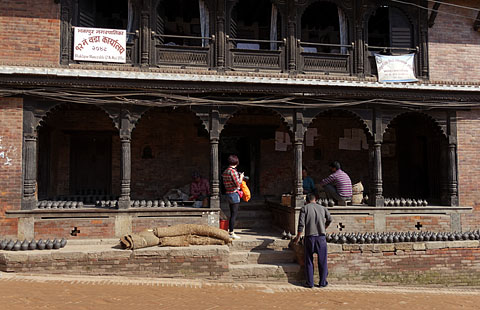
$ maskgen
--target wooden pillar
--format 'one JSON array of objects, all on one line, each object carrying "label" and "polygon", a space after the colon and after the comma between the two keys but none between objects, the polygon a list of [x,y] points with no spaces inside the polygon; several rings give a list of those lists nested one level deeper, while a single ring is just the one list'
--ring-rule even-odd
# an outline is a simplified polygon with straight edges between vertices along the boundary
[{"label": "wooden pillar", "polygon": [[303,153],[304,131],[303,113],[295,110],[294,115],[294,167],[295,171],[294,194],[294,208],[300,208],[304,205],[303,184],[302,175]]},{"label": "wooden pillar", "polygon": [[36,194],[37,176],[37,133],[35,123],[35,118],[33,112],[28,110],[24,110],[23,117],[23,187],[22,204],[21,208],[25,210],[31,210],[36,208],[37,200]]},{"label": "wooden pillar", "polygon": [[369,156],[371,157],[372,169],[372,179],[371,194],[370,203],[371,205],[380,207],[384,206],[383,188],[382,169],[382,160],[381,148],[383,140],[383,136],[382,117],[380,112],[375,108],[373,115],[373,138],[371,141],[369,148]]},{"label": "wooden pillar", "polygon": [[219,114],[218,110],[212,110],[210,113],[209,127],[210,149],[210,168],[211,172],[210,177],[211,189],[210,204],[210,208],[215,209],[220,209],[220,181],[219,177],[220,173],[219,168],[219,141],[220,131],[219,118]]},{"label": "wooden pillar", "polygon": [[288,58],[287,63],[288,67],[288,71],[292,74],[296,73],[299,68],[297,68],[297,44],[296,21],[297,16],[296,13],[296,1],[290,1],[288,5],[288,9],[289,13],[287,17],[288,20],[287,25],[287,52]]},{"label": "wooden pillar", "polygon": [[122,111],[121,115],[120,126],[121,155],[121,192],[118,205],[118,209],[128,209],[130,206],[131,177],[131,138],[132,126],[130,120],[129,115],[127,111]]},{"label": "wooden pillar", "polygon": [[149,23],[150,17],[149,12],[146,10],[141,12],[140,24],[141,32],[141,65],[144,66],[149,66],[150,60],[150,43],[152,35],[151,36],[151,31]]},{"label": "wooden pillar", "polygon": [[459,201],[458,200],[458,192],[457,169],[457,163],[456,159],[457,155],[457,145],[449,139],[448,150],[448,185],[449,201],[451,206],[458,206]]},{"label": "wooden pillar", "polygon": [[225,1],[218,1],[217,18],[216,20],[217,24],[217,34],[215,42],[216,48],[216,65],[219,70],[224,70],[226,65],[225,64],[226,43],[225,38],[226,33],[227,35],[225,23],[226,15],[225,17],[226,11],[226,5]]},{"label": "wooden pillar", "polygon": [[456,115],[456,111],[449,111],[447,114],[447,125],[448,141],[447,152],[448,170],[447,175],[449,203],[452,206],[459,206],[458,189],[458,181],[457,158],[457,134]]}]

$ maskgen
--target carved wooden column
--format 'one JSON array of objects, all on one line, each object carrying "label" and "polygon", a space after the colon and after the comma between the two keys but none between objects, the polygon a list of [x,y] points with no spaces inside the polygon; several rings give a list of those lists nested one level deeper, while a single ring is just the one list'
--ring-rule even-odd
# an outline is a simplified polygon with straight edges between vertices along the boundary
[{"label": "carved wooden column", "polygon": [[211,189],[210,204],[210,208],[215,209],[220,209],[220,182],[219,178],[220,174],[219,167],[219,139],[220,133],[219,114],[219,110],[212,110],[210,114],[209,126],[210,150],[210,169],[211,173],[210,175]]},{"label": "carved wooden column", "polygon": [[370,148],[370,152],[373,159],[372,163],[373,163],[372,179],[371,200],[371,204],[375,206],[384,206],[383,188],[382,169],[381,153],[381,149],[382,141],[372,141]]},{"label": "carved wooden column", "polygon": [[[150,17],[149,11],[145,10],[144,9],[141,13],[140,23],[141,33],[141,65],[144,66],[148,66],[150,62],[150,51],[151,31],[149,23]],[[148,7],[148,6],[144,8],[145,9],[149,8]]]},{"label": "carved wooden column", "polygon": [[384,206],[383,188],[382,169],[382,159],[381,148],[383,140],[383,136],[382,117],[380,111],[374,109],[373,118],[373,138],[370,143],[369,148],[369,156],[371,157],[372,167],[372,179],[370,193],[371,196],[370,201],[371,205],[380,207]]},{"label": "carved wooden column", "polygon": [[304,131],[303,113],[295,110],[294,115],[294,167],[295,171],[294,194],[294,207],[297,208],[304,206],[303,182],[302,177],[303,153]]},{"label": "carved wooden column", "polygon": [[296,30],[296,1],[290,1],[288,5],[288,9],[289,13],[287,19],[288,17],[287,32],[287,37],[288,63],[287,61],[288,67],[288,71],[291,73],[295,73],[297,70],[297,65],[296,61],[297,55],[297,44],[296,37],[297,39]]},{"label": "carved wooden column", "polygon": [[61,27],[60,29],[61,33],[60,38],[61,42],[60,44],[61,48],[60,63],[65,65],[69,63],[70,59],[71,41],[72,36],[71,19],[72,21],[71,15],[71,11],[72,5],[71,0],[62,0],[61,3],[60,15]]},{"label": "carved wooden column", "polygon": [[226,65],[225,64],[226,43],[225,38],[226,32],[225,23],[226,15],[225,17],[226,11],[226,5],[225,1],[218,1],[217,13],[217,17],[216,21],[217,23],[217,34],[215,42],[216,48],[216,65],[219,70],[224,70]]},{"label": "carved wooden column", "polygon": [[447,175],[449,203],[452,206],[459,206],[458,189],[458,182],[457,159],[457,134],[456,111],[449,111],[447,114],[447,135],[448,141],[447,152],[448,170]]},{"label": "carved wooden column", "polygon": [[23,166],[23,187],[22,204],[21,208],[25,210],[31,210],[36,208],[37,200],[36,194],[37,176],[37,133],[35,123],[35,117],[33,112],[24,108],[23,117],[23,160],[22,158]]},{"label": "carved wooden column", "polygon": [[132,125],[128,111],[122,111],[121,115],[120,124],[121,157],[121,192],[118,205],[118,209],[128,209],[130,206],[131,173],[131,139]]}]

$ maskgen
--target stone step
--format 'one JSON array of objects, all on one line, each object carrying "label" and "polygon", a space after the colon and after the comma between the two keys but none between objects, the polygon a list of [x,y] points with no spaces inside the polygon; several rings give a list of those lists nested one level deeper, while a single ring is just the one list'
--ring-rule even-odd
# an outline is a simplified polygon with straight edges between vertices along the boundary
[{"label": "stone step", "polygon": [[[244,239],[234,240],[229,246],[231,251],[250,251],[263,250],[267,249],[280,251],[281,250],[288,249],[289,240],[285,240],[273,238],[263,238],[259,239]],[[240,233],[239,236],[243,236]]]},{"label": "stone step", "polygon": [[279,264],[254,264],[234,265],[230,265],[230,273],[231,277],[235,280],[270,281],[287,282],[299,282],[302,278],[300,265],[293,263],[281,263]]},{"label": "stone step", "polygon": [[295,253],[289,249],[287,250],[277,251],[269,249],[264,250],[242,251],[236,251],[230,252],[229,261],[231,265],[248,264],[263,264],[286,263],[295,263]]}]

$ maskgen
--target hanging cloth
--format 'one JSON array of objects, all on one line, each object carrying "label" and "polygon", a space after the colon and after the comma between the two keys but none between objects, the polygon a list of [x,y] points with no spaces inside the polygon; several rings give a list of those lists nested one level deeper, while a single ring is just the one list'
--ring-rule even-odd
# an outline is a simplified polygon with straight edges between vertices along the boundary
[{"label": "hanging cloth", "polygon": [[[348,45],[347,23],[346,15],[340,7],[338,7],[339,26],[340,38],[340,44],[343,45]],[[342,47],[340,48],[341,54],[347,54],[347,47]]]},{"label": "hanging cloth", "polygon": [[[200,16],[201,36],[204,37],[209,37],[209,15],[207,7],[204,0],[199,0],[199,10]],[[203,47],[208,46],[208,39],[202,39],[202,45]]]},{"label": "hanging cloth", "polygon": [[[276,41],[277,39],[277,25],[278,11],[274,3],[272,3],[271,18],[270,37],[270,41]],[[275,42],[270,42],[270,50],[277,50],[277,43]]]}]

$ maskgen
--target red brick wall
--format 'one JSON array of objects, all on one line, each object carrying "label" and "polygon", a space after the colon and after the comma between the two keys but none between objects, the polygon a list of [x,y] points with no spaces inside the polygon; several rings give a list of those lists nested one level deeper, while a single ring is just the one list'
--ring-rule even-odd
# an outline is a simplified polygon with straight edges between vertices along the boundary
[{"label": "red brick wall", "polygon": [[[352,233],[363,232],[374,232],[374,217],[369,215],[332,215],[332,222],[328,229],[328,233],[347,233],[354,232]],[[342,230],[340,231],[340,225],[341,223]]]},{"label": "red brick wall", "polygon": [[[333,253],[329,250],[328,259],[329,279],[334,280],[370,282],[389,282],[420,285],[425,284],[470,285],[478,285],[480,281],[480,249],[477,242],[476,246],[468,245],[463,248],[461,242],[451,242],[441,247],[440,242],[416,243],[413,248],[411,243],[390,244],[366,245],[344,245],[344,250]],[[338,245],[328,245],[332,248]]]},{"label": "red brick wall", "polygon": [[457,112],[458,121],[457,126],[457,135],[458,143],[457,147],[458,161],[458,176],[460,205],[465,206],[470,206],[474,207],[474,213],[462,215],[462,226],[464,230],[474,229],[478,229],[480,221],[480,192],[478,187],[480,183],[480,174],[478,156],[480,153],[480,109],[476,109],[471,111],[461,111]]},{"label": "red brick wall", "polygon": [[[115,238],[115,219],[104,219],[100,218],[98,219],[39,219],[35,220],[34,228],[35,232],[35,239],[57,238],[76,239],[88,239]],[[72,236],[71,233],[75,226],[80,231],[76,236]]]},{"label": "red brick wall", "polygon": [[16,98],[0,98],[0,236],[7,236],[12,237],[17,235],[17,219],[5,219],[5,211],[10,210],[17,210],[21,208],[22,182],[22,155],[23,109],[23,103],[22,99]]},{"label": "red brick wall", "polygon": [[[132,170],[131,195],[132,199],[158,199],[162,197],[172,188],[180,188],[191,183],[191,173],[195,170],[199,171],[201,175],[209,180],[210,172],[210,149],[208,135],[204,130],[199,137],[200,120],[192,113],[185,111],[173,112],[169,110],[158,110],[150,110],[144,115],[132,133],[131,152]],[[146,146],[151,147],[153,158],[142,158],[142,152]],[[189,187],[187,186],[187,194],[189,194]]]},{"label": "red brick wall", "polygon": [[23,1],[4,0],[0,2],[0,63],[9,64],[25,64],[58,65],[59,61],[60,47],[60,37],[59,4],[55,4],[53,0]]},{"label": "red brick wall", "polygon": [[[478,55],[480,52],[480,32],[473,31],[473,20],[439,13],[436,18],[434,26],[429,29],[429,55],[430,79],[434,81],[451,81],[480,82],[480,70],[472,70],[472,68],[478,68]],[[442,12],[446,12],[466,16],[475,19],[477,16],[477,12],[445,5],[441,5],[439,9]],[[456,4],[478,8],[480,8],[478,1],[474,0],[458,0],[449,2]]]},{"label": "red brick wall", "polygon": [[396,231],[400,232],[411,231],[417,231],[417,228],[415,226],[419,221],[422,226],[421,229],[423,231],[433,231],[437,232],[446,231],[451,231],[451,219],[449,215],[422,216],[411,216],[391,215],[386,217],[386,231]]},{"label": "red brick wall", "polygon": [[[329,169],[329,165],[332,161],[337,160],[341,163],[343,170],[348,173],[353,184],[361,181],[366,191],[369,184],[369,176],[368,149],[354,150],[339,150],[339,138],[344,137],[344,129],[364,129],[359,120],[347,114],[336,114],[334,115],[328,114],[317,117],[308,128],[316,128],[318,135],[315,139],[314,146],[305,146],[303,157],[303,163],[308,169],[308,173],[317,184],[331,173]],[[366,135],[363,131],[361,135]]]}]

